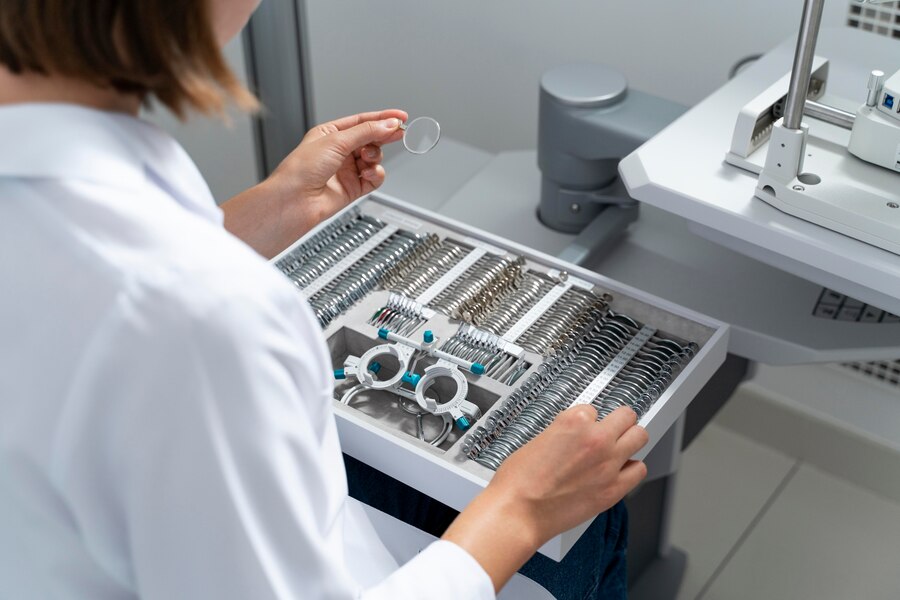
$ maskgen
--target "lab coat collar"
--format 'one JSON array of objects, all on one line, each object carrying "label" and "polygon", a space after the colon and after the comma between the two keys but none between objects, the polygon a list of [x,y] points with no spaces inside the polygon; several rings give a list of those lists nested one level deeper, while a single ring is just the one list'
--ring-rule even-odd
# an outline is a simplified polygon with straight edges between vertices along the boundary
[{"label": "lab coat collar", "polygon": [[209,190],[193,163],[176,141],[152,124],[123,113],[108,112],[70,104],[34,103],[0,106],[0,177],[77,180],[123,189],[144,190],[149,185],[163,186],[165,191],[186,208],[220,222],[221,216]]}]

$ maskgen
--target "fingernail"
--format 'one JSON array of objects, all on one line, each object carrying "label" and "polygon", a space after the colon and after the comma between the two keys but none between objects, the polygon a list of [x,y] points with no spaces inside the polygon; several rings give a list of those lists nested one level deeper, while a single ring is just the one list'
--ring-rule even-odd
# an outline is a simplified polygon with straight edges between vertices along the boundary
[{"label": "fingernail", "polygon": [[382,122],[382,125],[386,130],[391,131],[395,130],[399,127],[400,123],[399,119],[395,118],[391,118]]},{"label": "fingernail", "polygon": [[366,151],[366,156],[370,159],[374,159],[378,157],[378,151],[373,148],[368,148]]},{"label": "fingernail", "polygon": [[376,174],[376,170],[373,168],[368,168],[364,170],[360,173],[363,178],[369,179],[373,178]]}]

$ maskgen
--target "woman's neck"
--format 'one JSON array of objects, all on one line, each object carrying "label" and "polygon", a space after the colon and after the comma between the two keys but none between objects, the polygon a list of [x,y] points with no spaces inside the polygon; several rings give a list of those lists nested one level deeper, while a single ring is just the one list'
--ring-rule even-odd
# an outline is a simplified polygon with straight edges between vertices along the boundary
[{"label": "woman's neck", "polygon": [[121,112],[137,116],[141,105],[141,99],[138,95],[122,93],[112,88],[102,88],[82,80],[53,75],[47,76],[29,73],[16,76],[0,64],[0,105],[35,102],[42,103],[64,103],[75,104],[106,111]]}]

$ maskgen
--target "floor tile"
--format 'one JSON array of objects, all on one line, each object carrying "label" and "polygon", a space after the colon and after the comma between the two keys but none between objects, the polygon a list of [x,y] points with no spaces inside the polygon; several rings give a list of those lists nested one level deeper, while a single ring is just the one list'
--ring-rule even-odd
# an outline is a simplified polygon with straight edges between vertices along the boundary
[{"label": "floor tile", "polygon": [[849,599],[896,600],[900,595],[900,505],[807,465],[802,465],[712,584],[701,600],[781,599],[800,600],[845,600]]},{"label": "floor tile", "polygon": [[[764,385],[755,379],[741,385],[716,417],[713,422],[765,445],[900,503],[900,443],[896,438],[900,423],[893,427],[894,442],[886,443],[885,435],[874,435],[813,407],[811,397],[803,403],[797,400],[799,393],[788,395],[773,385]],[[884,407],[891,400],[900,408],[897,396],[874,398],[864,385],[855,393],[836,392],[852,411],[868,414],[867,419],[882,419],[888,428],[898,420]],[[827,398],[829,389],[840,389],[836,381],[829,387],[807,375],[792,382],[794,386],[818,387],[824,406],[837,401]],[[819,368],[826,375],[837,369]],[[776,371],[782,379],[788,379],[786,372]],[[845,378],[852,379],[857,377],[850,372]],[[766,367],[770,374],[773,367]]]},{"label": "floor tile", "polygon": [[710,424],[694,441],[683,456],[677,478],[671,542],[688,553],[688,566],[678,598],[683,600],[693,599],[705,584],[795,464],[793,460],[786,456],[714,424]]}]

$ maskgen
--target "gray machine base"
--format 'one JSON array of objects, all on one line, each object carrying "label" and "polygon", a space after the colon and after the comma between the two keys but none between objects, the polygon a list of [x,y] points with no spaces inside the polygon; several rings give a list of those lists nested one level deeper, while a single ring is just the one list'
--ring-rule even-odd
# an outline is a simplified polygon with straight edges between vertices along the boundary
[{"label": "gray machine base", "polygon": [[682,583],[688,560],[687,553],[673,546],[665,556],[658,556],[646,567],[642,576],[634,586],[629,589],[629,600],[658,600],[675,597]]}]

